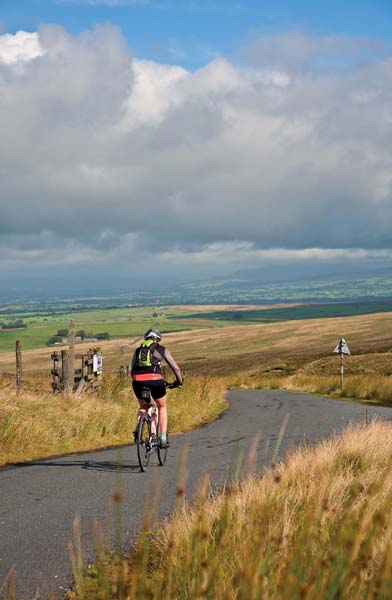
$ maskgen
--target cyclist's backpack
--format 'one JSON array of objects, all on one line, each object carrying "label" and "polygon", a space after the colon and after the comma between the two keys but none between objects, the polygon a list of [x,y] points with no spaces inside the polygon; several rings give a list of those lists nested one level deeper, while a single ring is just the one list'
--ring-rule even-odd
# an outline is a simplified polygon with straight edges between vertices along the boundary
[{"label": "cyclist's backpack", "polygon": [[149,339],[142,342],[141,346],[137,349],[136,364],[135,363],[136,369],[141,370],[148,369],[155,370],[156,367],[160,366],[160,360],[154,356],[154,351],[157,347],[158,343],[150,339]]}]

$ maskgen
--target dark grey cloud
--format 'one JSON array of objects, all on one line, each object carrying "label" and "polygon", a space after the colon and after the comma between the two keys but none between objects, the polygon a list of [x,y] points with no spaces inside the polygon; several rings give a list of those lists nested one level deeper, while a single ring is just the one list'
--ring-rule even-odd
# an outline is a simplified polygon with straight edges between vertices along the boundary
[{"label": "dark grey cloud", "polygon": [[133,59],[119,30],[106,25],[73,37],[58,26],[42,26],[36,36],[10,40],[20,44],[20,52],[0,35],[0,265],[28,262],[45,266],[54,262],[109,265],[128,261],[131,255],[144,264],[172,263],[196,269],[203,264],[246,264],[278,259],[319,260],[348,256],[354,247],[358,260],[377,255],[392,245],[392,109],[392,57],[387,55],[369,60],[317,68],[317,57],[367,56],[376,44],[370,41],[347,38],[311,38],[298,34],[265,39],[247,51],[248,66],[217,59],[192,74],[182,68]]}]

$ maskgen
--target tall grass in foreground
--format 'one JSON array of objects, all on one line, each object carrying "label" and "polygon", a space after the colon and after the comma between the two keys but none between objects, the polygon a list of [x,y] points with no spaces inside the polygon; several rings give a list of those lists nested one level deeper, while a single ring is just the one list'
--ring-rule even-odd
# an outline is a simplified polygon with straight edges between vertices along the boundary
[{"label": "tall grass in foreground", "polygon": [[[0,464],[22,461],[70,452],[95,449],[111,445],[131,443],[136,417],[137,403],[127,380],[122,379],[115,375],[106,375],[103,387],[99,394],[84,394],[80,396],[45,393],[22,393],[19,397],[11,387],[0,388]],[[193,428],[217,416],[226,406],[224,398],[225,387],[222,380],[213,378],[188,377],[183,388],[169,392],[169,432],[175,433]]]},{"label": "tall grass in foreground", "polygon": [[134,554],[127,560],[118,556],[109,561],[101,549],[97,563],[88,575],[75,561],[76,590],[68,594],[73,600],[150,599],[273,600],[344,600],[390,599],[392,595],[392,425],[373,422],[370,426],[347,431],[342,437],[323,442],[314,448],[296,450],[285,462],[267,470],[261,479],[249,478],[227,488],[225,493],[212,498],[206,497],[207,486],[202,487],[197,507],[179,506],[172,520],[161,524],[154,532],[145,529],[138,540]]},{"label": "tall grass in foreground", "polygon": [[380,404],[392,406],[392,377],[377,374],[373,375],[368,374],[364,375],[346,375],[344,381],[344,391],[341,390],[340,376],[324,375],[316,375],[300,374],[285,376],[267,376],[263,375],[245,378],[247,377],[237,376],[230,378],[229,383],[230,387],[240,387],[250,389],[278,389],[298,391],[328,395],[336,397],[343,397],[368,401]]}]

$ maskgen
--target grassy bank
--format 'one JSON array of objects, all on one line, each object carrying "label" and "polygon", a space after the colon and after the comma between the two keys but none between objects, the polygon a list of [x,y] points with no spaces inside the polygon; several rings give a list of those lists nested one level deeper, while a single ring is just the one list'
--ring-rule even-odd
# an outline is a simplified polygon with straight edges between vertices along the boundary
[{"label": "grassy bank", "polygon": [[[127,381],[115,376],[106,375],[102,391],[97,395],[65,396],[39,392],[16,395],[11,385],[0,388],[0,464],[30,460],[52,455],[101,448],[106,446],[131,443],[135,423],[137,403]],[[189,377],[183,388],[169,392],[168,400],[169,414],[169,432],[176,433],[192,429],[213,418],[223,411],[226,405],[224,398],[225,387],[222,379]]]},{"label": "grassy bank", "polygon": [[261,479],[249,478],[228,488],[225,493],[212,498],[206,498],[207,485],[201,490],[198,506],[191,508],[180,504],[173,519],[154,532],[146,530],[139,539],[131,560],[118,557],[108,561],[105,552],[100,548],[98,562],[87,576],[80,563],[75,559],[76,590],[69,595],[76,600],[145,599],[202,599],[227,600],[231,599],[296,600],[332,599],[351,600],[386,599],[392,597],[392,425],[374,423],[369,426],[346,432],[342,437],[323,442],[316,447],[297,450],[284,463],[267,470]]},{"label": "grassy bank", "polygon": [[279,389],[312,393],[339,398],[346,398],[390,406],[392,406],[392,378],[388,376],[375,374],[371,375],[345,375],[343,392],[341,386],[340,376],[324,375],[308,375],[299,373],[294,375],[286,376],[262,375],[246,378],[242,376],[236,376],[229,379],[229,387],[253,389]]},{"label": "grassy bank", "polygon": [[320,377],[314,377],[302,375],[297,375],[288,380],[286,389],[316,393],[336,397],[346,397],[391,406],[392,404],[392,381],[390,377],[375,375],[369,375],[365,376],[357,375],[347,376],[345,379],[343,392],[341,389],[340,378],[328,376]]}]

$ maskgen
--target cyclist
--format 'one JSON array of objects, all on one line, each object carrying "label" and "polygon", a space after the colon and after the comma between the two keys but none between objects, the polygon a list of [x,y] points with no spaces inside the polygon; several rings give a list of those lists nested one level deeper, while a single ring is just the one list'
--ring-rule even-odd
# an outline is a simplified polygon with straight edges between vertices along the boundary
[{"label": "cyclist", "polygon": [[[143,399],[142,388],[148,388],[159,409],[159,422],[160,436],[159,443],[161,448],[168,448],[167,427],[167,422],[166,389],[163,378],[162,371],[162,362],[164,359],[174,373],[176,380],[173,387],[180,387],[183,383],[183,377],[180,369],[168,349],[159,344],[162,338],[160,331],[154,329],[149,329],[144,336],[144,340],[134,353],[131,365],[131,373],[133,389],[139,403],[138,420],[143,413],[148,409],[148,403]],[[136,432],[134,434],[136,438]]]}]

